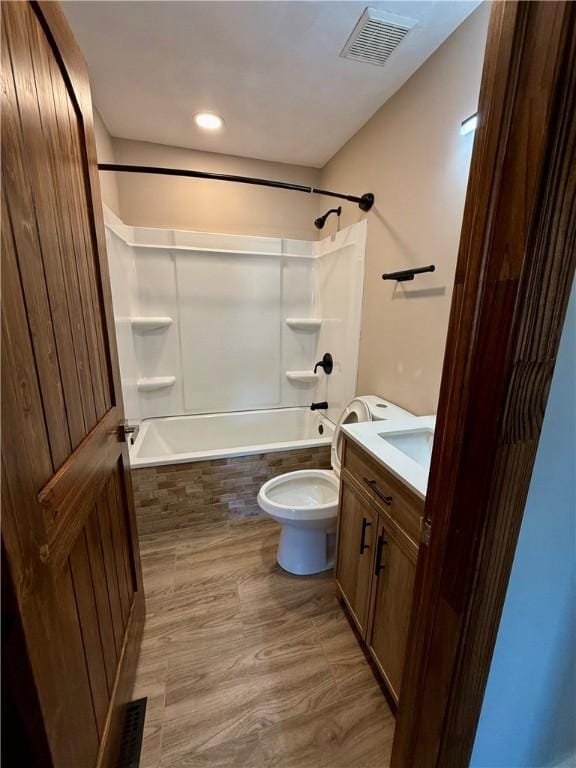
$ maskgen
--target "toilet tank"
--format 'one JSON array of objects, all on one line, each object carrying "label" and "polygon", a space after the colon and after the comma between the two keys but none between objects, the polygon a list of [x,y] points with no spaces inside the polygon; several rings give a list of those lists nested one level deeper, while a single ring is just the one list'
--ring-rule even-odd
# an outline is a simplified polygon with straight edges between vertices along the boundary
[{"label": "toilet tank", "polygon": [[398,406],[391,402],[374,395],[369,395],[362,398],[368,406],[373,421],[381,421],[414,416],[412,413]]}]

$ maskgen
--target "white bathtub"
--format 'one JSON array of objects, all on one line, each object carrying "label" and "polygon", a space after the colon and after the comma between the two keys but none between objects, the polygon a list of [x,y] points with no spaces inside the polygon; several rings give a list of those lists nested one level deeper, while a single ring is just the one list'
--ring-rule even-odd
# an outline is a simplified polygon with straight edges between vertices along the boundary
[{"label": "white bathtub", "polygon": [[156,418],[143,421],[134,444],[130,450],[130,461],[133,468],[173,464],[278,451],[283,451],[327,445],[331,443],[334,426],[328,419],[306,408],[286,408],[280,409],[160,418]]}]

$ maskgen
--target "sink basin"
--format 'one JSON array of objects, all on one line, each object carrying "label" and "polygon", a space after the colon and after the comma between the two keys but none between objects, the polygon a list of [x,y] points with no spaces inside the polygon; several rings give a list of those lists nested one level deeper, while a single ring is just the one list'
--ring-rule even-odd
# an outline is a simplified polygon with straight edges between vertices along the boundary
[{"label": "sink basin", "polygon": [[379,436],[388,443],[427,470],[429,470],[434,434],[434,430],[430,427],[406,431],[381,433]]}]

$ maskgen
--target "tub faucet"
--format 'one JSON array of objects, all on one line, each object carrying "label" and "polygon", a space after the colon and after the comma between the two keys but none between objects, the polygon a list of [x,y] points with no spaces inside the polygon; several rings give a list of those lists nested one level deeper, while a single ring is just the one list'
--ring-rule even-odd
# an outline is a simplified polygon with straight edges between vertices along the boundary
[{"label": "tub faucet", "polygon": [[313,402],[310,407],[312,411],[321,409],[324,410],[328,409],[328,402],[324,401],[320,402]]}]

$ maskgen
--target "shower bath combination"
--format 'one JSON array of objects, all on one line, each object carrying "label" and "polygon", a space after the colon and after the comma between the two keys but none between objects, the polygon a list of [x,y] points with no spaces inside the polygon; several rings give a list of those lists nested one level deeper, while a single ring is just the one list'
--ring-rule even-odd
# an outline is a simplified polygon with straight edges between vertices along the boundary
[{"label": "shower bath combination", "polygon": [[[200,509],[203,517],[222,520],[262,514],[256,499],[263,481],[278,474],[278,465],[285,471],[330,469],[330,446],[335,424],[344,406],[354,397],[357,376],[367,223],[364,219],[331,236],[311,240],[130,227],[105,207],[104,217],[126,418],[141,428],[129,451],[139,530],[152,535],[188,523]],[[168,471],[174,495],[158,492]],[[228,489],[234,484],[233,499]]]},{"label": "shower bath combination", "polygon": [[[126,417],[130,422],[192,415],[267,411],[277,408],[310,410],[310,403],[327,403],[325,416],[334,421],[355,392],[361,314],[367,222],[363,220],[321,240],[310,240],[129,227],[106,208],[105,221]],[[262,442],[260,436],[246,435],[240,446]],[[295,427],[292,441],[307,437]],[[192,444],[184,453],[196,451]]]}]

